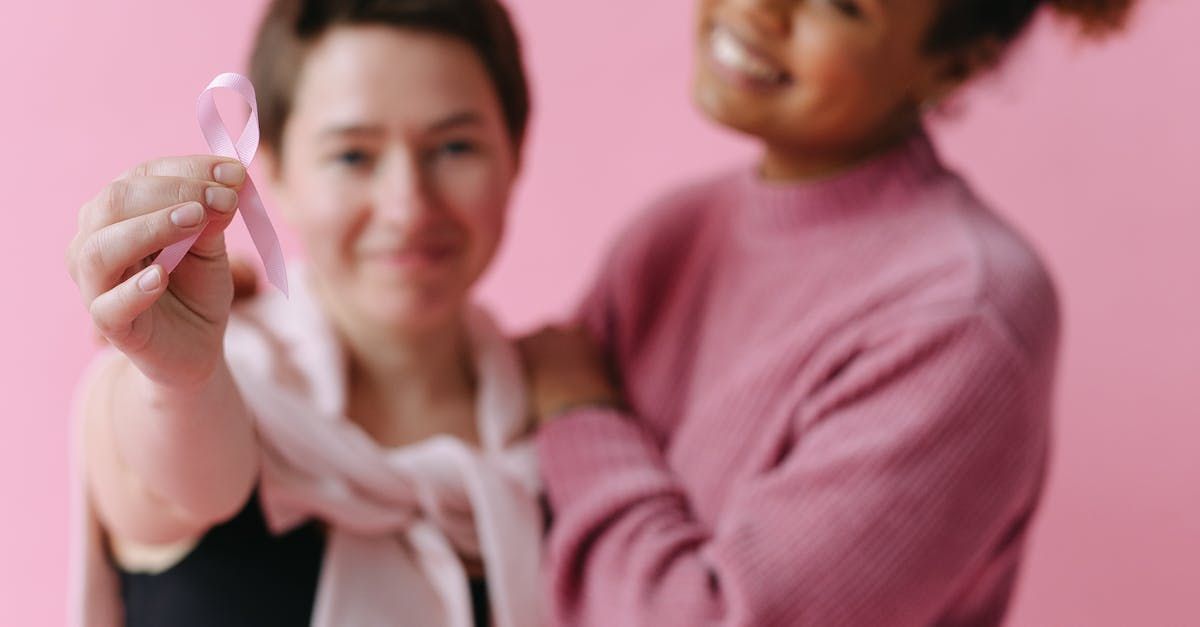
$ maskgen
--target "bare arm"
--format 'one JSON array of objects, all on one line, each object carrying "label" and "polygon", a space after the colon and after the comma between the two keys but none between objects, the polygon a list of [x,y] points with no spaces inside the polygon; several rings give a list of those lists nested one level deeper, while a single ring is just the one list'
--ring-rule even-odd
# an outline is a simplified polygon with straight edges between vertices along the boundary
[{"label": "bare arm", "polygon": [[148,379],[123,357],[116,359],[98,375],[84,405],[86,470],[92,499],[108,532],[119,539],[150,545],[168,544],[199,536],[212,525],[234,515],[248,499],[257,475],[256,437],[250,418],[227,368],[219,368],[210,382],[188,392],[166,389]]},{"label": "bare arm", "polygon": [[[246,177],[242,165],[213,156],[162,159],[148,162],[112,182],[79,211],[79,231],[67,252],[68,266],[98,331],[119,354],[104,362],[84,393],[85,461],[89,491],[102,523],[113,538],[143,545],[167,545],[198,536],[215,523],[233,515],[247,501],[257,474],[257,450],[252,422],[224,360],[223,343],[234,288],[222,234],[237,207],[237,190]],[[162,248],[200,233],[189,254],[171,275],[148,261]]]}]

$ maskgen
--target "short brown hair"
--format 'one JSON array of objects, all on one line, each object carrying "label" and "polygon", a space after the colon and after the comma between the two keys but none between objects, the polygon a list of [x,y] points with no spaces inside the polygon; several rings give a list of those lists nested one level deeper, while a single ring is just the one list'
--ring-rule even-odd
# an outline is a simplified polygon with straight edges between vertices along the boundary
[{"label": "short brown hair", "polygon": [[926,43],[926,50],[933,53],[954,52],[965,49],[982,40],[991,40],[1003,45],[1009,45],[1026,30],[1039,9],[1048,8],[1061,17],[1075,22],[1085,35],[1102,36],[1123,28],[1135,0],[941,0],[941,13],[935,20]]},{"label": "short brown hair", "polygon": [[256,88],[261,140],[273,152],[280,154],[283,130],[292,109],[296,84],[309,48],[333,27],[378,24],[438,33],[463,40],[474,48],[491,78],[502,106],[507,129],[518,152],[523,144],[531,108],[528,84],[521,56],[520,43],[507,10],[496,0],[273,0],[259,27],[250,62],[250,77]]}]

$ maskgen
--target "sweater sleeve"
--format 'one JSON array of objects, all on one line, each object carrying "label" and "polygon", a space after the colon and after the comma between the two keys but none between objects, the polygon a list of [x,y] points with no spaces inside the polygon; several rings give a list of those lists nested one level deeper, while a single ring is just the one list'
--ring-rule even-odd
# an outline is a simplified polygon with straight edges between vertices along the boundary
[{"label": "sweater sleeve", "polygon": [[964,582],[1018,534],[1013,532],[1036,500],[1046,452],[1046,419],[1037,408],[1035,371],[992,318],[972,315],[895,332],[861,352],[835,379],[802,404],[776,466],[734,487],[713,524],[703,524],[692,514],[686,482],[674,474],[652,436],[633,417],[605,410],[581,410],[545,427],[538,437],[542,468],[555,518],[549,541],[547,562],[553,622],[568,625],[926,625],[965,591]]}]

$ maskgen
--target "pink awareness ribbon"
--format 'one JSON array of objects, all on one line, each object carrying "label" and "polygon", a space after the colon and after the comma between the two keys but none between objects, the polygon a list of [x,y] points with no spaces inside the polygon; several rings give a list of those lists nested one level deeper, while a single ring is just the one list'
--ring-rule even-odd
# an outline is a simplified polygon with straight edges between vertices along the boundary
[{"label": "pink awareness ribbon", "polygon": [[[260,138],[255,91],[249,79],[237,73],[223,73],[214,78],[198,98],[197,113],[200,128],[212,151],[218,155],[237,159],[248,168],[256,152]],[[239,194],[239,213],[264,264],[269,282],[287,296],[288,290],[285,262],[279,240],[252,180],[248,176]],[[222,88],[232,90],[242,97],[250,108],[250,114],[242,133],[236,142],[233,141],[216,107],[213,92]],[[169,246],[154,260],[170,274],[187,254],[200,234]]]}]

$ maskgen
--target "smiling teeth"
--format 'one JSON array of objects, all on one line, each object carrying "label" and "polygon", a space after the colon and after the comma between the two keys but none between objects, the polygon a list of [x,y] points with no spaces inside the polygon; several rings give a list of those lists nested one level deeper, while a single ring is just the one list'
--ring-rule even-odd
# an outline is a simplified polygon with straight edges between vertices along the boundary
[{"label": "smiling teeth", "polygon": [[759,81],[774,83],[783,83],[785,75],[764,62],[744,47],[740,41],[725,29],[719,28],[713,31],[711,40],[712,54],[718,62],[730,68],[747,75]]}]

